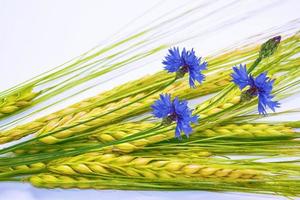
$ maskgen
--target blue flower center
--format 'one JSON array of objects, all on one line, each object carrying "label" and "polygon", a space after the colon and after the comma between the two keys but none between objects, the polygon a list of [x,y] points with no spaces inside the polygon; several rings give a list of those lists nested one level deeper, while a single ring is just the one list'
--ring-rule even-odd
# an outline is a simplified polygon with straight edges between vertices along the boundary
[{"label": "blue flower center", "polygon": [[176,78],[180,78],[184,77],[185,74],[189,72],[189,66],[185,64],[177,71],[176,76]]},{"label": "blue flower center", "polygon": [[243,92],[242,92],[240,101],[242,102],[246,102],[250,101],[253,97],[257,96],[259,92],[259,88],[255,87],[257,86],[252,86],[251,88]]},{"label": "blue flower center", "polygon": [[257,96],[259,91],[259,89],[257,87],[253,86],[251,88],[246,91],[246,92],[252,96]]},{"label": "blue flower center", "polygon": [[189,70],[189,66],[185,64],[185,65],[182,66],[180,70],[181,70],[181,72],[185,74],[186,72],[187,74]]},{"label": "blue flower center", "polygon": [[172,123],[173,121],[177,121],[178,117],[178,115],[174,112],[168,115],[168,116],[163,119],[162,124],[164,125],[168,125]]},{"label": "blue flower center", "polygon": [[172,113],[167,117],[171,120],[174,121],[176,121],[178,117],[176,113],[174,112]]}]

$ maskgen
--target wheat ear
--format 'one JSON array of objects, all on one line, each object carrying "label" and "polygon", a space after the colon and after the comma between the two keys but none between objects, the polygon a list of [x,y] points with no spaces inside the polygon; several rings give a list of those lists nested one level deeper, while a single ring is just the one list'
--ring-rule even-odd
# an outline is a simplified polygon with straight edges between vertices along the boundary
[{"label": "wheat ear", "polygon": [[34,175],[24,180],[30,182],[33,186],[44,188],[62,188],[66,189],[70,188],[89,189],[111,189],[134,190],[185,190],[202,190],[219,191],[250,192],[264,194],[272,194],[288,196],[299,196],[299,182],[296,180],[263,180],[240,181],[236,182],[234,181],[203,179],[172,179],[174,180],[168,179],[139,179],[115,177],[83,176],[68,176],[51,173],[41,173],[43,174]]},{"label": "wheat ear", "polygon": [[[230,124],[228,125],[212,127],[207,129],[198,129],[195,126],[195,131],[191,134],[191,139],[199,137],[210,137],[219,136],[241,138],[275,137],[282,136],[287,137],[295,135],[295,132],[292,128],[285,125],[254,124]],[[110,126],[102,130],[97,133],[91,134],[89,137],[92,141],[97,140],[102,143],[112,142],[126,137],[146,129],[143,128],[150,125],[146,122],[140,122],[138,123],[126,123],[116,126]],[[137,140],[116,145],[104,148],[106,151],[121,152],[131,152],[142,148],[151,144],[154,144],[174,137],[174,131],[164,131],[166,132],[161,132],[156,135]],[[263,130],[268,129],[267,132]]]},{"label": "wheat ear", "polygon": [[[192,135],[193,138],[193,136],[198,137],[196,136],[205,137],[212,137],[224,135],[229,137],[238,138],[255,138],[276,137],[287,137],[294,136],[296,133],[293,129],[287,125],[283,124],[277,124],[271,125],[273,124],[259,123],[248,123],[246,124],[228,124],[214,127],[203,130],[196,134]],[[194,131],[197,132],[197,126]]]},{"label": "wheat ear", "polygon": [[53,172],[65,175],[97,174],[101,175],[114,173],[126,176],[152,178],[169,178],[182,177],[211,178],[218,178],[234,180],[245,179],[255,179],[261,177],[264,173],[263,171],[251,169],[240,168],[233,165],[228,166],[222,165],[203,164],[183,162],[179,159],[166,159],[158,157],[141,157],[129,155],[108,154],[94,153],[89,153],[71,158],[62,159],[61,161],[57,160],[48,164],[47,169]]},{"label": "wheat ear", "polygon": [[[94,145],[98,143],[106,143],[119,140],[126,137],[151,128],[155,126],[155,124],[148,122],[127,122],[125,123],[120,123],[104,127],[94,131],[87,136],[75,142],[72,141],[63,145],[44,145],[40,143],[37,143],[32,146],[16,150],[15,154],[32,154],[40,152],[51,152],[75,149],[76,148],[85,145]],[[203,129],[195,127],[194,132],[191,134],[190,141],[200,138],[207,137],[230,137],[234,139],[243,138],[253,139],[262,138],[289,137],[295,136],[297,132],[288,124],[249,123],[249,124],[244,123],[242,124],[227,124],[211,127],[203,130]],[[149,137],[104,148],[100,151],[107,152],[119,152],[128,153],[159,142],[170,139],[174,137],[174,131],[165,131]]]},{"label": "wheat ear", "polygon": [[46,164],[39,162],[40,163],[35,163],[28,165],[22,165],[11,167],[4,168],[0,170],[0,178],[3,177],[15,176],[25,174],[29,174],[41,172],[46,169]]},{"label": "wheat ear", "polygon": [[32,100],[38,95],[39,95],[39,92],[34,92],[31,87],[26,89],[22,90],[11,95],[7,97],[0,99],[0,118],[7,116],[15,112],[32,104]]}]

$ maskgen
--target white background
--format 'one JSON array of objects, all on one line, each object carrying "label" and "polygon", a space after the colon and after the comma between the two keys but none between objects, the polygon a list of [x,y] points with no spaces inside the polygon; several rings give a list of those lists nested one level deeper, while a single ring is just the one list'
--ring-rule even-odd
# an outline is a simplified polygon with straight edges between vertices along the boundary
[{"label": "white background", "polygon": [[[131,0],[123,1],[111,0],[107,1],[101,0],[47,0],[42,1],[26,0],[0,0],[0,90],[6,89],[54,67],[82,53],[100,43],[109,41],[115,34],[126,30],[136,30],[150,19],[164,12],[183,4],[196,3],[202,1],[185,1],[179,0],[165,1],[151,0],[145,1]],[[213,33],[181,45],[193,47],[204,56],[223,48],[250,36],[260,33],[269,28],[300,18],[300,0],[282,1],[263,0],[257,1],[252,1],[239,1],[239,7],[226,12],[231,13],[238,12],[242,13],[250,9],[258,7],[262,4],[271,4],[270,8],[258,13],[250,19],[245,18],[241,22],[225,31],[220,30],[217,34]],[[0,200],[15,199],[22,200],[49,199],[84,199],[91,198],[132,200],[137,199],[205,199],[276,199],[280,197],[257,195],[225,193],[195,192],[157,192],[125,191],[63,190],[47,190],[34,188],[27,184],[0,183]],[[300,106],[299,96],[284,103],[285,108],[296,108]],[[144,73],[160,69],[161,55],[154,63],[151,68],[145,68]],[[131,22],[154,6],[155,6],[145,18],[139,18],[137,23]],[[130,80],[136,76],[126,77]],[[210,25],[217,21],[209,21]],[[227,1],[219,1],[223,3]]]}]

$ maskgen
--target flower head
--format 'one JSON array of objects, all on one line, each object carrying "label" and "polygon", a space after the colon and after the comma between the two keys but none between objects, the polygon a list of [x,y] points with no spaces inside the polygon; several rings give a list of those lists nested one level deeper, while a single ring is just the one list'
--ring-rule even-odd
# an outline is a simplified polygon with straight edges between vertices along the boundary
[{"label": "flower head", "polygon": [[254,97],[258,96],[258,112],[261,114],[265,115],[267,114],[266,109],[268,107],[273,111],[275,111],[275,107],[279,107],[280,104],[276,101],[271,100],[275,97],[271,94],[273,87],[274,80],[271,80],[271,79],[267,77],[267,73],[262,73],[258,76],[255,79],[250,73],[249,75],[246,69],[246,66],[240,65],[238,69],[238,67],[233,67],[234,74],[233,72],[232,75],[233,81],[238,87],[239,85],[240,90],[244,89],[247,86],[249,86],[249,89],[242,93],[241,100],[242,101],[246,101],[251,99]]},{"label": "flower head", "polygon": [[198,119],[198,116],[194,115],[193,117],[192,112],[192,111],[187,105],[187,101],[180,101],[177,96],[172,102],[170,94],[160,94],[160,99],[156,100],[152,106],[153,112],[152,112],[155,117],[163,119],[163,123],[167,125],[175,121],[177,124],[175,131],[175,137],[180,137],[182,131],[188,137],[191,132],[192,132],[191,123],[197,123]]},{"label": "flower head", "polygon": [[184,48],[180,54],[179,49],[174,47],[174,48],[169,49],[169,54],[164,58],[166,59],[162,62],[165,66],[164,67],[169,73],[173,73],[176,72],[176,76],[177,78],[181,78],[186,74],[184,73],[189,73],[189,83],[191,87],[195,87],[195,83],[196,81],[201,84],[205,77],[201,72],[201,71],[206,69],[207,67],[207,62],[205,62],[201,63],[201,57],[199,58],[196,56],[194,50],[188,51]]}]

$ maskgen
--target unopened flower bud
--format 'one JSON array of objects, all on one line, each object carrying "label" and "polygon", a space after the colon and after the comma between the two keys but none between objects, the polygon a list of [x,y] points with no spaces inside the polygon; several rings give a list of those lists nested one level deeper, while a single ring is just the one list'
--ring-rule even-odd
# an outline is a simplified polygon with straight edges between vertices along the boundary
[{"label": "unopened flower bud", "polygon": [[275,37],[274,37],[270,39],[261,46],[260,52],[259,55],[261,59],[266,58],[272,55],[273,55],[277,48],[281,40],[281,36],[277,36]]}]

